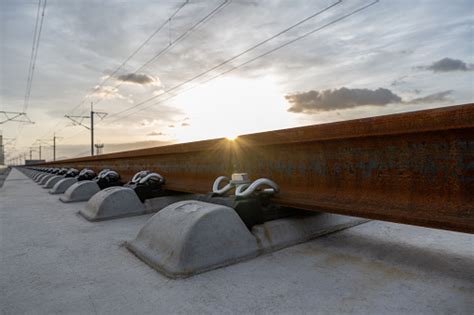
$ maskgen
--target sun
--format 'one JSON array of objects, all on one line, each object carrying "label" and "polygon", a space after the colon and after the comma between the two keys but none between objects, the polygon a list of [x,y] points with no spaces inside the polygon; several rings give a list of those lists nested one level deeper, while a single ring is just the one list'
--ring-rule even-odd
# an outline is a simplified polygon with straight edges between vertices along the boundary
[{"label": "sun", "polygon": [[210,82],[195,89],[187,91],[171,101],[170,106],[175,106],[190,119],[190,125],[185,128],[178,128],[174,129],[176,139],[181,142],[193,141],[206,139],[225,138],[230,141],[238,141],[238,136],[262,131],[278,129],[293,126],[294,116],[288,115],[286,102],[275,78],[267,77],[247,79],[248,78],[228,77]]},{"label": "sun", "polygon": [[225,138],[230,141],[235,141],[238,137],[238,135],[234,134],[230,134],[225,137]]}]

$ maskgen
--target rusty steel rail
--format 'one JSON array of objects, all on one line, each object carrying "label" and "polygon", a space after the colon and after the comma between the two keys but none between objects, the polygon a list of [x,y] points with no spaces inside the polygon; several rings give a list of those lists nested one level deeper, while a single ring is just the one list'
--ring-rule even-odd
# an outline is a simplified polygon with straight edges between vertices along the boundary
[{"label": "rusty steel rail", "polygon": [[209,192],[216,177],[237,172],[247,172],[252,179],[267,177],[278,183],[282,191],[273,199],[277,204],[315,211],[320,211],[456,231],[474,233],[474,103],[443,108],[288,129],[240,136],[234,141],[219,139],[195,142],[45,163],[40,166],[68,167],[101,169],[112,168],[126,178],[130,178],[136,171],[147,169],[158,172],[167,178],[167,189],[196,193]]}]

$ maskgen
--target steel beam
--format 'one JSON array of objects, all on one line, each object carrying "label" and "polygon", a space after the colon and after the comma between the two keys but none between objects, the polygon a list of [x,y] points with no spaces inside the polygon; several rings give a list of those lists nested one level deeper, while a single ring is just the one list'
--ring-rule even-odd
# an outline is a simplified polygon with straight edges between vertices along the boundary
[{"label": "steel beam", "polygon": [[267,177],[277,182],[282,190],[274,199],[276,203],[314,211],[320,211],[470,233],[474,233],[474,103],[435,109],[274,131],[240,136],[234,141],[219,139],[196,142],[82,158],[59,161],[42,165],[80,168],[85,167],[114,169],[124,176],[129,177],[139,170],[148,169],[159,172],[167,178],[167,188],[185,192],[202,193],[210,191],[214,179],[221,175],[229,175],[234,172],[248,172],[252,178]]}]

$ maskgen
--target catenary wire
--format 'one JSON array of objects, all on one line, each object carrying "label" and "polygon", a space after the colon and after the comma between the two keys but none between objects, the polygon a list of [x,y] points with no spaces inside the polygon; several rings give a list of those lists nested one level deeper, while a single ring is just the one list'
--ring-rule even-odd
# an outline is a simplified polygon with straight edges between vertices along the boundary
[{"label": "catenary wire", "polygon": [[[368,4],[350,12],[319,27],[305,33],[295,38],[265,52],[251,59],[220,73],[185,90],[180,93],[177,93],[163,100],[158,102],[142,108],[124,117],[121,117],[107,123],[108,124],[115,122],[135,114],[150,107],[175,97],[189,90],[206,83],[218,78],[219,77],[234,71],[270,54],[309,36],[341,21],[369,8],[379,2],[381,0],[376,0]],[[164,94],[160,94],[149,99],[152,99],[156,98]]]}]

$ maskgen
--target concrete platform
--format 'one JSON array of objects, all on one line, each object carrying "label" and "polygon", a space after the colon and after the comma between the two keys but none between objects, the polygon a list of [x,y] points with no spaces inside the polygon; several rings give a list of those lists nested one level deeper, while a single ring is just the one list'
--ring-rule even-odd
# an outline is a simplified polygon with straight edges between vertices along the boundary
[{"label": "concrete platform", "polygon": [[3,167],[0,167],[0,188],[2,187],[4,182],[8,176],[9,172],[10,172],[10,168],[5,167],[1,166]]},{"label": "concrete platform", "polygon": [[218,269],[183,280],[171,280],[152,269],[134,256],[123,246],[124,242],[133,239],[139,230],[152,215],[146,215],[93,223],[88,222],[77,214],[85,203],[64,204],[18,171],[13,169],[0,192],[0,300],[1,314],[40,314],[63,313],[88,314],[172,314],[180,313],[243,314],[253,313],[294,314],[316,313],[325,314],[471,314],[474,307],[474,255],[472,235],[373,221],[241,263]]}]

